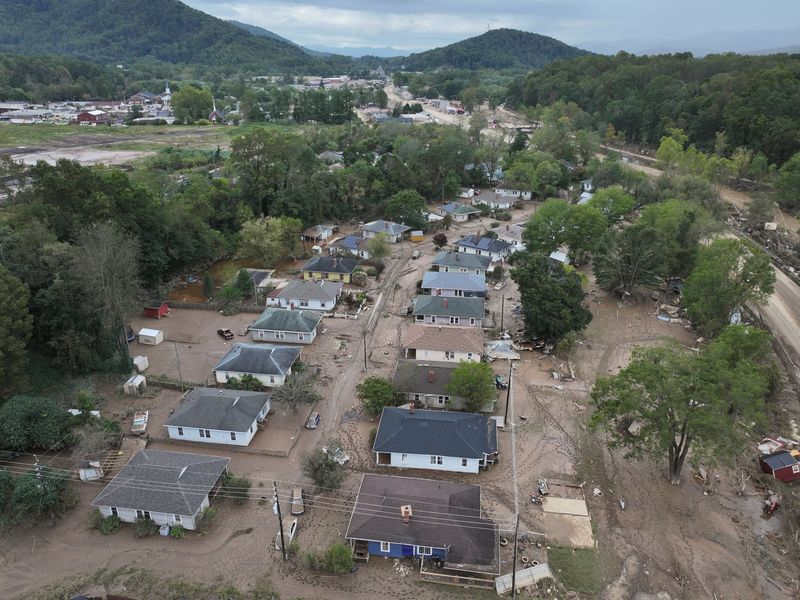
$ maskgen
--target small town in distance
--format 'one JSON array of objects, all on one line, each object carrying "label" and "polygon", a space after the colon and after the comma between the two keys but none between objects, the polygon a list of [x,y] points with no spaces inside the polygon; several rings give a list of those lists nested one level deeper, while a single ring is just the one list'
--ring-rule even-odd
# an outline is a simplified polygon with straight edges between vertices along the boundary
[{"label": "small town in distance", "polygon": [[[260,27],[260,11],[173,1],[139,9],[75,0],[68,15],[52,0],[35,7],[12,0],[0,10],[0,93],[0,412],[0,597],[18,600],[174,600],[527,598],[633,600],[796,598],[800,587],[800,124],[794,101],[800,92],[800,55],[775,22],[771,37],[733,40],[707,24],[705,47],[684,36],[644,45],[623,34],[580,44],[573,6],[557,9],[577,29],[559,39],[529,32],[534,8],[518,8],[519,29],[480,24],[470,37],[441,32],[441,43],[426,43],[422,26],[379,40],[364,26],[359,45],[322,28],[340,50],[299,33],[297,43]],[[321,15],[356,28],[402,9],[333,9],[312,2],[299,19],[312,31]],[[293,11],[264,1],[274,11],[290,34]],[[438,18],[438,10],[413,6],[414,19]],[[671,21],[674,9],[654,6],[651,17]]]}]

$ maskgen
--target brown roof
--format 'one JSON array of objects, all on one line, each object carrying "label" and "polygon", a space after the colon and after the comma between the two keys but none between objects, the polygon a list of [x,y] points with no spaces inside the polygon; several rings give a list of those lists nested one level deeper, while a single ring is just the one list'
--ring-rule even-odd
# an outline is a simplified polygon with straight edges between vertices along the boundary
[{"label": "brown roof", "polygon": [[406,331],[403,344],[405,348],[423,349],[443,351],[453,351],[470,352],[482,354],[484,350],[484,335],[482,329],[474,327],[445,327],[417,324],[412,324]]}]

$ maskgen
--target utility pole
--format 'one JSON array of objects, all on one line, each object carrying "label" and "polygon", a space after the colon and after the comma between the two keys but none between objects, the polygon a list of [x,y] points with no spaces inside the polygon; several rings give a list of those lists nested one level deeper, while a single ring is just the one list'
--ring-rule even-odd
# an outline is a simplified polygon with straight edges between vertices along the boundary
[{"label": "utility pole", "polygon": [[274,494],[277,510],[277,514],[279,521],[279,528],[281,540],[281,547],[284,561],[288,560],[287,559],[287,551],[285,543],[284,533],[280,503],[276,481],[273,481]]},{"label": "utility pole", "polygon": [[175,352],[178,372],[181,388],[182,393],[185,391],[182,376],[180,359],[178,350],[177,343],[173,343],[174,348]]},{"label": "utility pole", "polygon": [[508,417],[510,404],[511,400],[512,386],[512,363],[510,359],[509,360],[508,387],[507,390],[507,399],[504,418],[504,427],[508,427]]},{"label": "utility pole", "polygon": [[368,369],[367,360],[367,336],[366,325],[362,333],[363,333],[363,337],[364,357],[364,367],[365,373],[366,373]]},{"label": "utility pole", "polygon": [[512,600],[516,600],[516,574],[517,552],[517,541],[519,522],[519,517],[517,514],[514,535],[514,544],[512,566]]},{"label": "utility pole", "polygon": [[500,333],[502,334],[504,330],[504,308],[505,296],[503,293],[501,300],[501,314]]}]

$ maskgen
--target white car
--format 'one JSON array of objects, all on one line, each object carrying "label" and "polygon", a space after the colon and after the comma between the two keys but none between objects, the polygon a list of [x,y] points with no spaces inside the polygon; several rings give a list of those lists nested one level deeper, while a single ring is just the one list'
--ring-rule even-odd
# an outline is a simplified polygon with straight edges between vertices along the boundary
[{"label": "white car", "polygon": [[[298,522],[296,518],[289,521],[288,519],[284,519],[283,530],[287,551],[296,533]],[[281,533],[279,528],[277,533],[275,546],[276,550],[282,550],[281,545]]]}]

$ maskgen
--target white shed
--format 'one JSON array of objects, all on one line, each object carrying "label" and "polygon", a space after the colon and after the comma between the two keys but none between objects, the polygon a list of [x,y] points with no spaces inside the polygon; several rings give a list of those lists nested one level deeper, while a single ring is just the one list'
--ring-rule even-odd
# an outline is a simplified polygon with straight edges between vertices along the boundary
[{"label": "white shed", "polygon": [[141,373],[146,370],[149,366],[149,362],[147,356],[140,355],[133,358],[133,362],[136,369],[139,373]]},{"label": "white shed", "polygon": [[163,331],[159,330],[146,328],[142,328],[138,334],[139,343],[147,345],[157,345],[163,342]]},{"label": "white shed", "polygon": [[123,388],[126,395],[137,395],[143,392],[146,388],[146,378],[142,375],[133,375],[124,384]]}]

